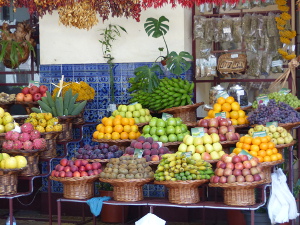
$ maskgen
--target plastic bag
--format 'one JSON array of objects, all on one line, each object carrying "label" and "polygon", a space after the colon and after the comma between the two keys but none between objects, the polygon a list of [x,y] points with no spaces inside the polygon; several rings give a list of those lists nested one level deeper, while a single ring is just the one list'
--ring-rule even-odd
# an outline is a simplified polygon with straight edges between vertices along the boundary
[{"label": "plastic bag", "polygon": [[283,73],[283,61],[281,57],[282,56],[276,55],[278,56],[273,57],[271,64],[271,69],[272,73]]},{"label": "plastic bag", "polygon": [[269,37],[279,36],[278,35],[278,30],[276,24],[275,18],[275,14],[271,12],[268,14],[267,21],[267,33]]},{"label": "plastic bag", "polygon": [[205,34],[204,35],[205,30],[205,26],[206,18],[202,16],[195,16],[194,19],[194,39],[200,38],[198,39],[203,39]]},{"label": "plastic bag", "polygon": [[214,29],[211,29],[214,27],[215,21],[214,23],[215,19],[213,18],[209,18],[211,19],[207,19],[205,25],[205,36],[204,38],[206,42],[212,42],[214,39]]},{"label": "plastic bag", "polygon": [[232,34],[233,40],[234,42],[238,43],[242,41],[242,18],[240,17],[236,17],[232,19],[233,21],[233,30]]},{"label": "plastic bag", "polygon": [[269,76],[271,68],[272,60],[273,56],[270,54],[266,52],[263,52],[262,58],[261,71],[262,75],[267,76]]},{"label": "plastic bag", "polygon": [[210,55],[208,59],[203,58],[197,59],[196,60],[196,78],[200,78],[212,76],[217,76],[217,60],[215,56],[214,55]]},{"label": "plastic bag", "polygon": [[248,76],[250,76],[259,77],[261,74],[261,67],[262,57],[262,53],[263,52],[259,51],[256,53],[252,53],[247,51],[247,58],[249,67],[248,68],[246,72]]},{"label": "plastic bag", "polygon": [[232,35],[232,25],[233,21],[231,17],[229,16],[223,16],[222,21],[222,41],[227,42],[229,42],[233,40]]},{"label": "plastic bag", "polygon": [[258,16],[257,14],[253,14],[251,17],[251,24],[249,36],[251,37],[255,37],[257,36],[258,26]]},{"label": "plastic bag", "polygon": [[243,18],[242,19],[242,33],[244,37],[248,37],[250,36],[251,24],[251,15],[249,14],[245,14]]},{"label": "plastic bag", "polygon": [[257,37],[262,38],[260,39],[264,38],[265,34],[266,23],[265,23],[266,21],[262,15],[258,15],[258,24],[257,33]]},{"label": "plastic bag", "polygon": [[223,30],[222,29],[223,25],[222,27],[222,20],[221,18],[217,18],[215,19],[214,34],[215,34],[214,37],[214,41],[216,42],[220,42],[222,39]]},{"label": "plastic bag", "polygon": [[199,54],[199,58],[204,58],[208,59],[209,56],[211,51],[212,46],[212,42],[207,42],[203,40],[204,41],[200,41],[198,46]]}]

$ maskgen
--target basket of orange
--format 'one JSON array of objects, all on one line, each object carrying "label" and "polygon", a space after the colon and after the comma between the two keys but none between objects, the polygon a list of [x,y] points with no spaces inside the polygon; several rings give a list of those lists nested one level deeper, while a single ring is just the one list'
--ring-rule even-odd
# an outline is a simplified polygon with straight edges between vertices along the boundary
[{"label": "basket of orange", "polygon": [[115,117],[104,117],[101,121],[101,123],[96,126],[96,130],[93,134],[93,139],[91,139],[95,142],[100,142],[111,143],[117,145],[118,145],[119,148],[123,149],[125,148],[127,144],[131,142],[131,140],[137,139],[141,134],[139,131],[139,127],[135,124],[135,120],[132,118],[125,118],[120,115],[116,115]]},{"label": "basket of orange", "polygon": [[218,98],[216,103],[212,106],[214,107],[208,111],[208,116],[204,118],[206,119],[215,118],[217,115],[217,113],[225,112],[226,118],[230,118],[230,119],[232,123],[235,127],[247,127],[249,123],[248,119],[247,121],[247,116],[245,111],[243,110],[238,102],[236,102],[232,96],[226,97],[228,98],[220,97]]}]

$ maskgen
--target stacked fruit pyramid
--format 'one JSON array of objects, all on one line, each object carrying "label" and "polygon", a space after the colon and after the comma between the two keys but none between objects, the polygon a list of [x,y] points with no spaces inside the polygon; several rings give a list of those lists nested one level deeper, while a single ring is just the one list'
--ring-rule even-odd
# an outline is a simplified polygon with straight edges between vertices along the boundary
[{"label": "stacked fruit pyramid", "polygon": [[207,117],[204,118],[207,119],[216,118],[216,113],[225,112],[226,116],[226,118],[230,118],[231,122],[232,120],[232,125],[242,125],[247,124],[249,123],[245,111],[241,109],[240,104],[234,100],[235,99],[231,96],[230,96],[225,99],[226,98],[220,97],[218,98],[216,103],[213,105],[213,109],[209,110],[208,113]]},{"label": "stacked fruit pyramid", "polygon": [[101,121],[101,123],[96,126],[96,130],[93,134],[93,138],[96,139],[117,140],[131,139],[136,139],[141,135],[135,122],[134,118],[124,118],[120,115],[116,115],[114,118],[110,117],[104,117]]}]

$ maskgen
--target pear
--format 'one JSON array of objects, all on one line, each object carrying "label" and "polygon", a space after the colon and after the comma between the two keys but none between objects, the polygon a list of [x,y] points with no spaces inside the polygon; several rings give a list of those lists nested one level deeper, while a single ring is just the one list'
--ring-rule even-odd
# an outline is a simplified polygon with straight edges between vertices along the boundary
[{"label": "pear", "polygon": [[185,143],[181,143],[178,148],[178,151],[181,152],[186,152],[187,150],[187,145]]},{"label": "pear", "polygon": [[193,141],[193,145],[196,147],[199,145],[203,145],[203,141],[202,137],[195,137]]},{"label": "pear", "polygon": [[205,144],[205,149],[207,153],[212,153],[210,152],[214,151],[214,149],[212,145],[210,144]]},{"label": "pear", "polygon": [[203,154],[201,153],[205,152],[205,148],[204,145],[199,145],[195,147],[195,152],[198,153]]},{"label": "pear", "polygon": [[200,153],[195,153],[192,155],[192,159],[196,161],[201,160],[201,156]]},{"label": "pear", "polygon": [[222,150],[222,146],[219,142],[217,143],[213,143],[213,149],[218,152]]},{"label": "pear", "polygon": [[215,151],[214,151],[210,153],[212,159],[215,160],[219,159],[220,158],[219,154]]},{"label": "pear", "polygon": [[202,137],[203,139],[203,143],[206,144],[212,144],[213,142],[211,136],[207,134],[206,134]]},{"label": "pear", "polygon": [[186,151],[188,152],[192,152],[193,155],[195,152],[195,146],[194,145],[190,145],[188,146]]}]

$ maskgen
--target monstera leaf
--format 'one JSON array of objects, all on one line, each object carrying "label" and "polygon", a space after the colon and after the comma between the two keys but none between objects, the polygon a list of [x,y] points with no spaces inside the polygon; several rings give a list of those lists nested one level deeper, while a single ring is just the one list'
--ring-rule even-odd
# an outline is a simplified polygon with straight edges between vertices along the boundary
[{"label": "monstera leaf", "polygon": [[161,16],[158,20],[156,19],[151,17],[147,19],[144,25],[145,30],[149,37],[151,35],[153,36],[151,37],[158,38],[166,34],[170,27],[163,22],[169,22],[169,21],[165,16]]},{"label": "monstera leaf", "polygon": [[187,71],[191,66],[191,62],[190,62],[185,59],[188,59],[193,60],[193,56],[190,53],[183,51],[178,54],[176,52],[172,51],[169,55],[168,53],[166,64],[167,69],[172,73],[179,76],[181,74]]},{"label": "monstera leaf", "polygon": [[152,67],[144,66],[139,67],[135,69],[134,74],[135,72],[135,76],[134,81],[139,84],[139,89],[144,91],[147,92],[151,93],[153,89],[155,89],[159,84],[159,79],[157,74],[162,74],[163,72],[158,64],[153,64]]}]

